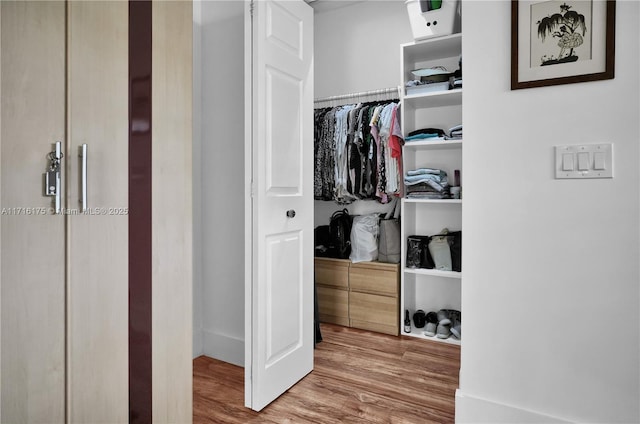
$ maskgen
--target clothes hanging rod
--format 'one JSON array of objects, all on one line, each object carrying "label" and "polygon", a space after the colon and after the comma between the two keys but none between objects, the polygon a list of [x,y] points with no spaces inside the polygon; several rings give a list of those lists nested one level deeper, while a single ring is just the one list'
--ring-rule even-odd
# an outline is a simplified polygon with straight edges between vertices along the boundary
[{"label": "clothes hanging rod", "polygon": [[394,94],[396,98],[400,98],[400,92],[399,87],[390,87],[388,88],[380,89],[368,91],[346,94],[314,99],[314,103],[328,102],[342,100],[359,98],[360,97],[364,97],[380,95]]}]

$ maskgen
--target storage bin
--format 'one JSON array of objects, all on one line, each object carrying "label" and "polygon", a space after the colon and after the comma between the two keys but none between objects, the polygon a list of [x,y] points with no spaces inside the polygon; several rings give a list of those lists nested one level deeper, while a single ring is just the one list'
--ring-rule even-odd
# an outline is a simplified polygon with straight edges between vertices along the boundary
[{"label": "storage bin", "polygon": [[422,12],[421,0],[406,0],[406,4],[413,36],[416,41],[434,37],[449,35],[453,33],[456,20],[460,18],[458,4],[458,0],[442,0],[441,8]]}]

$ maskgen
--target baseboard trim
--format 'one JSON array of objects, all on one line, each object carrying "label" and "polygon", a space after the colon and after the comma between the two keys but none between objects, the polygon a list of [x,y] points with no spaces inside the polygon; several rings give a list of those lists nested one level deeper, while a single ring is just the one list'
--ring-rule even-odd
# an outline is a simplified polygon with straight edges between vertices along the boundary
[{"label": "baseboard trim", "polygon": [[495,424],[520,423],[524,424],[555,423],[571,423],[571,421],[541,413],[481,398],[463,393],[459,388],[456,392],[455,413],[455,419],[456,423],[490,423]]},{"label": "baseboard trim", "polygon": [[203,339],[203,332],[202,328],[196,328],[198,329],[194,329],[193,336],[193,359],[194,359],[204,354]]},{"label": "baseboard trim", "polygon": [[239,366],[244,367],[244,341],[240,339],[235,338],[208,330],[203,329],[203,352],[206,356],[226,362]]}]

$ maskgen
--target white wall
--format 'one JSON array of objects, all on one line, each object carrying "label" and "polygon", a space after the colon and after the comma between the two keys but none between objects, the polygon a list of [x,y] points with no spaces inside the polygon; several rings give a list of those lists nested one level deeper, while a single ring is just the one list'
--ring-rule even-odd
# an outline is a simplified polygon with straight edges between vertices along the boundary
[{"label": "white wall", "polygon": [[406,8],[403,1],[343,1],[325,2],[321,0],[312,4],[314,8],[315,42],[314,46],[315,64],[315,98],[398,86],[400,81],[400,44],[413,41]]},{"label": "white wall", "polygon": [[[314,7],[315,42],[314,47],[315,74],[314,97],[319,98],[399,86],[400,82],[400,44],[414,41],[404,1],[328,1],[320,0],[310,4]],[[328,224],[332,212],[346,207],[331,201],[315,201],[315,226]],[[351,214],[363,214],[388,210],[388,206],[382,205],[374,201],[359,201],[347,206]]]},{"label": "white wall", "polygon": [[[552,417],[573,422],[640,422],[639,209],[639,95],[639,2],[617,1],[615,80],[510,91],[510,3],[505,1],[467,1],[463,7],[464,103],[465,142],[463,156],[465,180],[463,213],[465,272],[462,289],[464,324],[460,385],[456,408],[457,422],[548,422]],[[554,180],[554,145],[598,143],[614,143],[614,179],[593,180]]]},{"label": "white wall", "polygon": [[201,215],[199,228],[195,228],[201,239],[201,285],[199,293],[194,290],[194,302],[200,302],[202,325],[202,354],[238,365],[244,365],[244,191],[244,40],[243,1],[205,1],[197,3],[200,10],[201,60],[201,141],[200,156],[194,159],[200,162],[201,178]]}]

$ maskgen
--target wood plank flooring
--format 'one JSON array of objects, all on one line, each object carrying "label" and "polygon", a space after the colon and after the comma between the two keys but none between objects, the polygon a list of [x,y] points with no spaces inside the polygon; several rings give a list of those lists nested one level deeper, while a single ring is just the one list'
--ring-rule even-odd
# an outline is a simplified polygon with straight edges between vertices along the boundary
[{"label": "wood plank flooring", "polygon": [[322,324],[323,341],[316,347],[314,371],[258,414],[244,407],[244,385],[243,368],[202,356],[194,360],[194,423],[243,423],[316,423],[320,424],[365,423],[441,423],[454,422],[454,396],[458,383],[460,350],[458,346],[405,337],[396,337],[328,324]]}]

